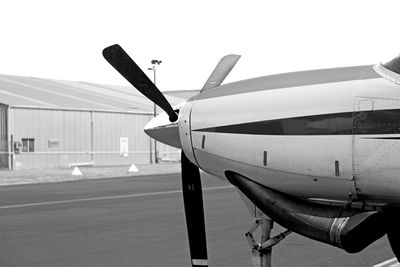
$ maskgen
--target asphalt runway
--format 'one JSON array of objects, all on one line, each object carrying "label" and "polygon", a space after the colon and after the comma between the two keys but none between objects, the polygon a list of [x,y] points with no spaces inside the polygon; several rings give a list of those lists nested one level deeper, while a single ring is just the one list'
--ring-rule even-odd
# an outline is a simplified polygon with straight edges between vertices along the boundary
[{"label": "asphalt runway", "polygon": [[[0,187],[0,266],[176,266],[190,266],[189,252],[180,186],[180,176],[176,174],[167,175],[94,180],[45,184]],[[221,180],[202,173],[203,182],[209,261],[209,266],[251,266],[251,253],[244,234],[254,222],[236,191]],[[394,257],[385,236],[359,254],[349,254],[339,249],[292,234],[273,249],[273,266],[373,266]],[[274,233],[280,232],[282,228],[275,226]]]}]

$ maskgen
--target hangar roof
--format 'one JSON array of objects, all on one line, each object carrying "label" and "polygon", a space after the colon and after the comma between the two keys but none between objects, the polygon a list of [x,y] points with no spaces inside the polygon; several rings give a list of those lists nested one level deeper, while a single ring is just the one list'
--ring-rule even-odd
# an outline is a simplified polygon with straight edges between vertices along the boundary
[{"label": "hangar roof", "polygon": [[[0,103],[12,106],[25,106],[36,107],[59,108],[71,108],[97,110],[153,112],[153,103],[132,87],[124,86],[106,85],[82,82],[55,80],[32,77],[25,77],[6,75],[0,74]],[[172,96],[166,96],[166,97],[173,106],[185,100],[181,98]]]}]

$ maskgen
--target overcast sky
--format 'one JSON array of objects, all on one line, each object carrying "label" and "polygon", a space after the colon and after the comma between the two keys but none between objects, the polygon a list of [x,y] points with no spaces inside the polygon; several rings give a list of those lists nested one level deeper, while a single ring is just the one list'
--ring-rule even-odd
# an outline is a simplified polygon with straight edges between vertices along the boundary
[{"label": "overcast sky", "polygon": [[0,20],[1,30],[0,73],[5,74],[121,85],[129,85],[103,58],[101,52],[104,47],[118,42],[151,78],[153,74],[147,70],[152,59],[163,60],[157,71],[157,86],[163,90],[186,89],[200,89],[221,57],[232,52],[243,56],[225,82],[277,73],[319,68],[371,64],[397,56],[400,52],[399,15],[400,1],[337,0],[333,1],[276,1],[177,1],[173,0],[129,1],[86,1],[80,0],[58,1],[30,0],[22,1],[2,1]]}]

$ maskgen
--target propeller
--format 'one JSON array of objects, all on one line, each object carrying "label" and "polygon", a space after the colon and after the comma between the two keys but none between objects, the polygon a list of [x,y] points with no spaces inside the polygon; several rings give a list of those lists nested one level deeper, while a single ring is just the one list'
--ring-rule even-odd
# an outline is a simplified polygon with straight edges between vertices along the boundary
[{"label": "propeller", "polygon": [[182,183],[184,206],[190,247],[190,251],[192,262],[192,266],[208,266],[207,261],[207,254],[206,237],[202,193],[202,189],[199,169],[195,164],[191,163],[182,150],[181,155],[181,163]]},{"label": "propeller", "polygon": [[165,111],[168,115],[171,122],[177,122],[178,116],[164,96],[156,86],[138,66],[122,48],[119,44],[115,44],[108,47],[103,50],[103,55],[106,60],[127,80],[139,91],[149,99]]},{"label": "propeller", "polygon": [[[193,267],[202,266],[208,266],[207,257],[206,234],[205,230],[204,213],[201,182],[199,168],[188,160],[182,149],[181,157],[182,189],[189,243],[191,258],[191,263]],[[115,44],[103,50],[103,55],[108,62],[139,91],[152,101],[163,109],[168,114],[170,122],[175,122],[178,118],[178,116],[164,96],[154,84],[119,45]]]}]

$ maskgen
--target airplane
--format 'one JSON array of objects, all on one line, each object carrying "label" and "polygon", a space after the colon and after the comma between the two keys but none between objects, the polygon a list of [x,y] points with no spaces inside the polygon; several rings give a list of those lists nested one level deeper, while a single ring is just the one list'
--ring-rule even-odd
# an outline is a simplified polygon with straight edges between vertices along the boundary
[{"label": "airplane", "polygon": [[[349,253],[359,252],[386,234],[394,254],[400,259],[400,194],[400,56],[382,64],[305,71],[273,75],[244,80],[227,84],[221,84],[239,59],[240,55],[228,55],[222,58],[199,93],[184,102],[172,107],[155,85],[120,46],[116,44],[103,49],[103,55],[108,62],[139,91],[165,111],[154,118],[146,125],[144,131],[151,137],[166,144],[182,149],[181,158],[183,197],[192,266],[208,266],[200,170],[226,180],[236,187],[254,217],[262,217],[279,224],[288,230],[277,236],[265,239],[263,243],[255,243],[252,233],[255,227],[246,234],[254,252],[262,256],[272,252],[272,247],[292,232],[342,249]],[[270,258],[268,262],[261,266],[271,266]]]}]

